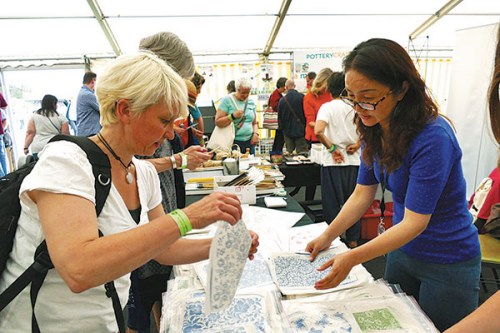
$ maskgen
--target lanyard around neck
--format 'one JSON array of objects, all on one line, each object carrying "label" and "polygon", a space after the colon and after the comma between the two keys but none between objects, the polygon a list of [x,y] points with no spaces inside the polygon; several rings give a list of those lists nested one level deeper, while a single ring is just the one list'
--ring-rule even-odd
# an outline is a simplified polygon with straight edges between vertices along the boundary
[{"label": "lanyard around neck", "polygon": [[386,183],[385,174],[383,170],[382,166],[380,166],[380,181],[382,192],[382,196],[381,200],[380,207],[381,212],[380,217],[383,221],[384,218],[385,206],[385,195]]}]

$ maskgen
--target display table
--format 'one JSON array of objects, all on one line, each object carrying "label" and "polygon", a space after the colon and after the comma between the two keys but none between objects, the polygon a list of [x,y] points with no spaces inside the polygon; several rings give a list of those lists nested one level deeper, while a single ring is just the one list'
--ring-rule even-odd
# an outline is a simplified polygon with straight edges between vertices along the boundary
[{"label": "display table", "polygon": [[[404,294],[399,294],[383,280],[374,281],[370,273],[361,265],[356,265],[337,287],[323,291],[317,290],[312,286],[327,272],[318,272],[317,267],[333,256],[350,250],[337,238],[329,249],[319,255],[313,263],[309,259],[309,255],[303,251],[307,243],[321,234],[327,226],[326,223],[311,223],[300,226],[301,221],[286,218],[292,211],[302,209],[292,197],[287,197],[288,205],[285,212],[278,212],[274,209],[263,209],[263,199],[259,198],[257,204],[243,207],[246,226],[259,234],[259,251],[252,261],[247,260],[241,272],[241,266],[228,251],[229,247],[237,252],[240,243],[235,235],[225,236],[224,241],[215,242],[214,260],[208,260],[186,265],[174,266],[174,279],[169,281],[168,291],[163,296],[164,306],[162,310],[160,333],[176,332],[187,333],[216,332],[220,333],[247,332],[279,333],[298,332],[333,332],[340,331],[351,332],[378,331],[430,333],[438,332],[413,299]],[[218,231],[198,237],[215,237]],[[228,303],[227,307],[221,308],[219,303]]]},{"label": "display table", "polygon": [[[281,211],[296,212],[305,213],[302,207],[292,196],[288,195],[284,198],[287,202],[287,207],[283,208],[273,208],[273,209]],[[313,223],[310,217],[306,213],[294,226],[301,226]],[[186,206],[201,199],[205,195],[192,195],[186,197]],[[264,203],[264,197],[257,196],[256,206],[262,207],[266,207]]]}]

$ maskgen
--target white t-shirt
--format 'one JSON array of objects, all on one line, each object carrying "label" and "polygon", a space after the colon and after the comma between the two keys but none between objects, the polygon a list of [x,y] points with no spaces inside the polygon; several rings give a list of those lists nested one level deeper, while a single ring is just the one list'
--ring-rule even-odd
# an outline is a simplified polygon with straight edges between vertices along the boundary
[{"label": "white t-shirt", "polygon": [[[84,151],[75,144],[67,141],[58,141],[47,145],[41,153],[39,162],[23,182],[20,192],[22,209],[13,249],[5,270],[0,279],[0,293],[33,262],[34,251],[44,238],[39,219],[37,208],[26,193],[36,189],[56,193],[68,193],[88,199],[95,204],[94,174]],[[118,332],[111,299],[106,297],[103,285],[90,289],[78,294],[71,292],[58,273],[56,269],[50,269],[38,295],[35,311],[41,332]],[[117,189],[112,185],[109,195],[98,219],[98,226],[105,236],[127,230],[137,226],[130,214]],[[148,223],[148,211],[161,204],[161,195],[157,172],[151,163],[133,158],[133,162],[136,168],[141,209],[140,224]],[[0,312],[0,332],[5,333],[31,332],[31,306],[28,286],[21,294],[17,296],[7,308]],[[127,301],[130,281],[128,273],[114,281],[123,308]],[[72,214],[57,207],[53,207],[63,214]],[[109,255],[102,252],[103,256]]]},{"label": "white t-shirt", "polygon": [[63,115],[47,117],[40,114],[35,113],[31,116],[34,122],[36,133],[30,146],[31,152],[34,153],[39,153],[51,138],[56,135],[60,133],[61,128],[63,124],[68,122],[65,116]]},{"label": "white t-shirt", "polygon": [[354,114],[355,111],[349,106],[340,100],[332,100],[332,101],[325,103],[320,107],[316,120],[317,121],[321,120],[327,123],[325,130],[325,136],[329,138],[338,148],[344,155],[344,163],[334,163],[331,153],[324,149],[323,148],[322,165],[325,166],[360,166],[360,150],[358,149],[354,154],[350,155],[346,153],[346,147],[357,142],[358,140],[358,136],[356,130],[356,126],[353,122]]}]

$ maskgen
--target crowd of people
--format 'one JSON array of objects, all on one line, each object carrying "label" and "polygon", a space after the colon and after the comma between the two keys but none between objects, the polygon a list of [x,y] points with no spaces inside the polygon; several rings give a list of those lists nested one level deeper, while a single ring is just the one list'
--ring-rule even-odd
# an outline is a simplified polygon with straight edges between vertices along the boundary
[{"label": "crowd of people", "polygon": [[[98,76],[92,72],[85,73],[77,102],[77,135],[87,137],[109,158],[113,188],[99,217],[95,211],[94,174],[83,150],[71,142],[48,142],[55,134],[70,134],[67,118],[57,112],[57,97],[45,94],[39,110],[33,113],[27,127],[24,152],[39,160],[31,173],[24,181],[20,191],[22,210],[13,250],[6,268],[0,277],[0,292],[12,283],[30,263],[37,245],[45,238],[56,269],[49,272],[35,309],[41,331],[58,332],[76,331],[117,332],[112,306],[102,306],[105,295],[101,284],[114,279],[122,304],[127,304],[129,332],[149,332],[151,312],[159,322],[162,297],[172,266],[208,259],[210,240],[190,240],[182,237],[189,230],[203,228],[217,221],[235,224],[243,218],[241,204],[235,195],[215,192],[186,207],[182,169],[195,169],[213,156],[204,146],[204,122],[196,102],[206,78],[195,71],[193,57],[187,45],[173,33],[161,32],[141,39],[138,53],[118,57]],[[385,279],[413,297],[440,331],[469,333],[481,320],[483,333],[500,330],[500,321],[493,315],[500,303],[499,291],[478,309],[481,256],[477,230],[470,216],[462,167],[462,153],[451,121],[442,115],[405,49],[391,40],[375,38],[359,43],[343,60],[341,73],[328,68],[307,74],[307,93],[298,92],[293,78],[280,77],[267,103],[279,116],[273,149],[301,153],[308,151],[314,142],[323,145],[321,184],[324,217],[329,227],[305,247],[312,261],[338,237],[343,238],[351,250],[331,258],[317,269],[331,271],[313,287],[322,290],[338,286],[355,266],[386,254]],[[214,124],[222,128],[234,126],[234,143],[242,151],[254,154],[259,135],[256,103],[250,98],[253,82],[242,76],[227,84],[228,94],[219,101]],[[369,242],[360,245],[360,218],[372,203],[379,187],[392,193],[394,205],[393,226]],[[0,315],[0,332],[30,331],[31,323],[25,316],[31,311],[29,290],[24,290]],[[500,58],[497,58],[489,95],[491,127],[500,144]],[[250,231],[252,242],[248,255],[251,260],[258,247],[258,235]],[[6,169],[0,140],[0,176]],[[2,111],[1,140],[6,125]],[[8,105],[0,94],[0,110]],[[75,213],[61,215],[60,210]]]}]

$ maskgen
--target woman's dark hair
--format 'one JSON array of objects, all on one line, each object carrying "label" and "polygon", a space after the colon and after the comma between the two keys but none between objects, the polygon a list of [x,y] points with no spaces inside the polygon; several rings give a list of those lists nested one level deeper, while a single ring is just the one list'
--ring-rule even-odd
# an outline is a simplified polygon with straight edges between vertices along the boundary
[{"label": "woman's dark hair", "polygon": [[56,106],[58,102],[58,100],[55,96],[51,95],[45,95],[42,100],[41,103],[41,108],[35,112],[38,114],[40,114],[47,117],[54,116],[59,116],[59,114],[56,110]]},{"label": "woman's dark hair", "polygon": [[276,87],[277,89],[285,87],[287,79],[286,77],[281,77],[277,80]]},{"label": "woman's dark hair", "polygon": [[329,77],[328,82],[327,90],[329,91],[333,98],[335,98],[339,97],[342,91],[344,90],[345,86],[345,76],[343,72],[335,72]]},{"label": "woman's dark hair", "polygon": [[490,119],[492,131],[496,140],[499,145],[500,143],[500,100],[499,96],[500,80],[500,28],[499,26],[497,37],[497,43],[495,57],[494,68],[492,80],[489,89],[488,95]]},{"label": "woman's dark hair", "polygon": [[390,132],[383,138],[380,123],[370,127],[364,125],[359,117],[355,117],[360,139],[366,143],[361,155],[366,164],[372,165],[375,157],[378,153],[380,162],[388,172],[392,172],[399,167],[413,139],[431,121],[438,117],[438,108],[427,89],[424,82],[408,54],[403,47],[393,41],[385,39],[371,39],[357,45],[343,60],[344,73],[353,70],[372,80],[376,81],[390,88],[393,93],[397,94],[403,90],[403,83],[407,81],[408,89],[403,99],[399,101],[391,116],[390,125]]}]

